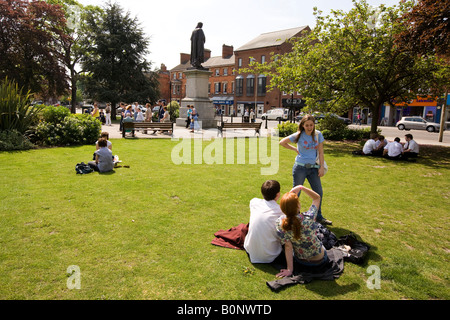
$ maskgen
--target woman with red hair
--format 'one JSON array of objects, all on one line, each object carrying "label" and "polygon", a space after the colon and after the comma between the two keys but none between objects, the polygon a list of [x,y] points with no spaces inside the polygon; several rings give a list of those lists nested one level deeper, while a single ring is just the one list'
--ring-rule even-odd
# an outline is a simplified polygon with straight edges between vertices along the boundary
[{"label": "woman with red hair", "polygon": [[[277,234],[284,247],[287,265],[287,269],[283,269],[276,275],[279,277],[292,276],[294,269],[294,259],[300,264],[311,267],[319,266],[328,261],[326,250],[321,241],[317,236],[317,223],[315,223],[320,203],[320,195],[314,191],[302,185],[298,185],[289,192],[283,195],[280,201],[280,208],[285,215],[278,219],[276,224]],[[301,190],[312,199],[312,204],[307,212],[301,213],[301,207],[299,199],[297,195]]]}]

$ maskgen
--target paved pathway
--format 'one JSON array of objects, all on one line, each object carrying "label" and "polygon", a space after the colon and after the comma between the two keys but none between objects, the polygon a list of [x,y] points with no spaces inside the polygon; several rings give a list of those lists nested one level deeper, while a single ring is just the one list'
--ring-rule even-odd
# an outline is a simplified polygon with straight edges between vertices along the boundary
[{"label": "paved pathway", "polygon": [[[381,131],[389,141],[393,141],[395,137],[399,137],[403,142],[405,133],[410,133],[414,135],[414,140],[420,145],[437,145],[450,147],[450,130],[444,131],[443,142],[439,142],[439,133],[430,133],[424,130],[419,130],[401,131],[394,127],[380,127]],[[209,139],[217,137],[218,130],[214,128],[201,130],[199,132],[191,133],[189,129],[174,125],[174,131],[173,138],[197,138]],[[224,137],[255,137],[254,130],[241,130],[232,130],[224,131]],[[122,139],[122,134],[119,130],[119,124],[114,124],[111,126],[103,126],[102,131],[108,131],[111,139]],[[266,125],[264,120],[263,122],[261,132],[261,136],[266,136],[269,134],[273,134],[278,122],[276,121],[267,121],[267,129],[265,129]],[[145,134],[140,132],[135,133],[137,138],[164,138],[169,139],[173,137],[167,134],[151,134],[149,130],[149,134]],[[361,126],[351,125],[349,126],[353,128],[366,128],[370,126],[365,125]],[[257,118],[258,123],[262,121]]]}]

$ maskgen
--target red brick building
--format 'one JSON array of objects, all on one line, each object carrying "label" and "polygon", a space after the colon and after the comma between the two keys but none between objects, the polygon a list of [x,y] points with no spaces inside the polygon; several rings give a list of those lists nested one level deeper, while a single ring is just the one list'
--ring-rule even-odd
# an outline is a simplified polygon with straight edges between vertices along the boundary
[{"label": "red brick building", "polygon": [[204,67],[209,69],[212,73],[209,79],[209,89],[208,87],[209,96],[212,100],[217,111],[221,111],[223,115],[228,115],[233,112],[235,79],[235,57],[233,49],[233,46],[224,45],[222,47],[222,55],[218,56],[212,57],[202,64]]},{"label": "red brick building", "polygon": [[160,99],[165,100],[166,102],[170,101],[170,87],[171,89],[170,80],[170,72],[165,65],[166,64],[161,64],[161,68],[157,71],[159,82]]},{"label": "red brick building", "polygon": [[[258,74],[236,74],[235,83],[235,105],[238,115],[242,114],[246,108],[255,110],[258,118],[265,112],[270,109],[275,108],[304,107],[304,102],[301,95],[296,92],[282,92],[276,88],[268,92],[266,88],[269,83],[270,79],[264,75]],[[262,34],[235,50],[235,69],[247,68],[253,59],[260,63],[269,62],[273,54],[283,54],[292,50],[292,45],[285,41],[296,37],[300,37],[303,31],[311,31],[308,26],[295,28]]]}]

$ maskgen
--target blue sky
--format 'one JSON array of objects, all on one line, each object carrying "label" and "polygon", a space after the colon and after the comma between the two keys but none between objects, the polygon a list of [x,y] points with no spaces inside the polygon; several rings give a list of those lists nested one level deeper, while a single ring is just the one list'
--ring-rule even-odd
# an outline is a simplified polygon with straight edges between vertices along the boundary
[{"label": "blue sky", "polygon": [[[348,12],[353,6],[352,0],[229,0],[225,1],[211,0],[146,0],[111,0],[111,2],[119,4],[123,9],[130,12],[131,16],[138,18],[145,33],[150,39],[149,54],[148,58],[152,63],[152,69],[157,68],[163,63],[170,69],[179,64],[180,52],[190,53],[190,40],[191,32],[199,21],[203,22],[203,28],[206,38],[205,47],[211,50],[211,56],[220,56],[222,52],[222,44],[233,45],[235,50],[262,33],[275,31],[308,25],[312,28],[316,24],[312,9],[316,7],[326,15],[331,9],[340,9]],[[369,4],[375,7],[384,4],[391,6],[397,4],[400,0],[366,0]],[[104,6],[106,0],[78,0],[81,4],[86,5],[90,4]]]}]

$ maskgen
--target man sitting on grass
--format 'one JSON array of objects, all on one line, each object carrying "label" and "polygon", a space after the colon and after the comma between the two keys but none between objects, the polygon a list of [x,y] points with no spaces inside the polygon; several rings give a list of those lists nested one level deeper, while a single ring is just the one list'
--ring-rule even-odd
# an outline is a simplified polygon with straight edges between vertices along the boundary
[{"label": "man sitting on grass", "polygon": [[401,159],[403,152],[403,147],[400,143],[400,138],[396,137],[393,142],[388,143],[383,152],[383,156],[391,160],[397,160]]},{"label": "man sitting on grass", "polygon": [[248,254],[252,263],[271,263],[279,256],[282,251],[282,247],[276,233],[275,222],[279,217],[284,215],[277,202],[280,196],[280,185],[278,181],[274,180],[268,180],[263,183],[261,190],[264,199],[254,198],[250,201],[250,210],[249,229],[244,241],[244,248]]},{"label": "man sitting on grass", "polygon": [[100,138],[98,141],[98,145],[99,149],[95,151],[95,161],[91,161],[87,164],[92,167],[94,171],[101,172],[101,173],[106,172],[112,171],[114,167],[114,163],[113,159],[112,152],[108,147],[107,140],[104,138]]}]

